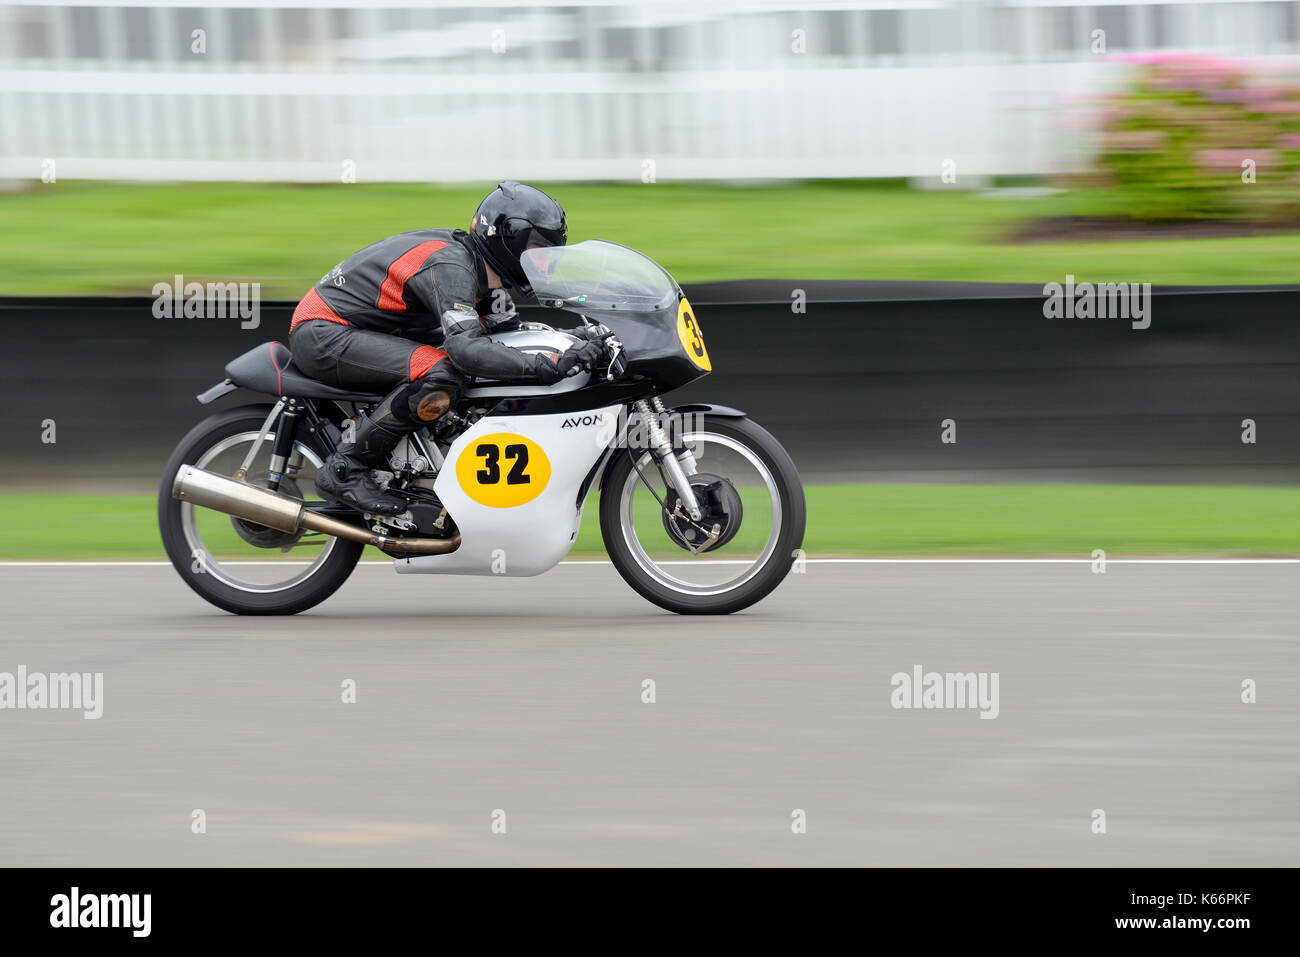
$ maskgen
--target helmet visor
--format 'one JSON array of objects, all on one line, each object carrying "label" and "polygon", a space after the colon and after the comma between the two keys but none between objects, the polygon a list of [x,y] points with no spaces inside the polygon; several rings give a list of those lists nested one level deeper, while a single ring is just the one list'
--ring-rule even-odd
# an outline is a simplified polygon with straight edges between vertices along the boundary
[{"label": "helmet visor", "polygon": [[531,248],[565,246],[567,239],[567,230],[563,225],[558,229],[536,225],[527,220],[513,218],[506,221],[504,234],[512,240],[510,244],[521,251]]}]

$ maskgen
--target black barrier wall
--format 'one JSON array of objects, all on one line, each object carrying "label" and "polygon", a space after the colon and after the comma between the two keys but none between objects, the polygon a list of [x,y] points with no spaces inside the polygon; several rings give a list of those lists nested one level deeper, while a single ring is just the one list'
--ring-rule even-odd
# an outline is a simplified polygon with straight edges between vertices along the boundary
[{"label": "black barrier wall", "polygon": [[[853,291],[840,284],[811,284],[805,312],[794,311],[786,283],[774,283],[769,304],[710,302],[737,291],[727,286],[689,289],[716,372],[674,395],[743,408],[782,440],[810,481],[1108,481],[1291,484],[1300,479],[1300,290],[1156,291],[1150,328],[1136,331],[1126,319],[1045,318],[1041,288],[953,286],[943,299],[922,299],[920,284],[884,284],[872,302],[823,301]],[[225,361],[265,340],[286,338],[291,303],[262,303],[259,327],[244,330],[239,319],[153,318],[151,299],[0,300],[5,411],[0,482],[9,488],[91,488],[101,477],[144,489],[154,482],[174,444],[213,407],[199,407],[193,395],[222,378]],[[531,316],[570,326],[568,314],[549,311]],[[241,393],[221,400],[219,407],[265,399]],[[1254,419],[1256,443],[1243,443],[1243,419]],[[955,425],[955,444],[940,441],[948,419]],[[55,422],[55,443],[42,442],[47,420]]]}]

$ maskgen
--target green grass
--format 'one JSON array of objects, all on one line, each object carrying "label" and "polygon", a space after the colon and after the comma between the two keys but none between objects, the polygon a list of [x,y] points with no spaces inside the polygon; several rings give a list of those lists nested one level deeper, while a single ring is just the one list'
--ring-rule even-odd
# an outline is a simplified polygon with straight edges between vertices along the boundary
[{"label": "green grass", "polygon": [[[817,181],[804,184],[750,187],[661,184],[560,184],[550,187],[567,207],[574,241],[598,236],[629,244],[654,257],[684,283],[743,278],[964,280],[1046,282],[1072,272],[1080,281],[1127,280],[1161,283],[1290,283],[1300,277],[1300,232],[1247,238],[1063,243],[1007,244],[1005,238],[1017,221],[1076,210],[1080,200],[1069,195],[1034,199],[987,198],[964,192],[916,192],[891,183]],[[422,226],[464,225],[489,184],[452,187],[389,184],[349,185],[180,184],[156,185],[60,182],[0,196],[0,295],[149,294],[153,284],[181,273],[190,281],[260,280],[265,298],[297,298],[334,264],[379,237]]]},{"label": "green grass", "polygon": [[[809,556],[895,555],[1065,555],[1086,557],[1100,547],[1111,557],[1143,555],[1254,556],[1300,556],[1300,489],[1255,487],[1072,485],[994,486],[926,485],[813,486],[807,489],[809,512],[805,549]],[[0,495],[0,560],[93,559],[162,559],[153,497],[144,495],[65,496],[46,494]],[[588,506],[574,556],[603,555],[593,502]]]}]

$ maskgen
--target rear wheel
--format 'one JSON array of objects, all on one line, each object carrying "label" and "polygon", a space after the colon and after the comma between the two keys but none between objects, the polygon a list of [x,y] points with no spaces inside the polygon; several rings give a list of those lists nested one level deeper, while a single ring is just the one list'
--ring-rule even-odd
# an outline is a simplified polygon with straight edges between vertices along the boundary
[{"label": "rear wheel", "polygon": [[[308,531],[286,533],[172,498],[172,484],[182,465],[191,465],[228,476],[234,475],[258,436],[271,406],[246,406],[217,413],[196,426],[181,442],[165,468],[159,495],[159,524],[166,552],[184,581],[205,600],[229,612],[252,615],[288,615],[311,608],[334,593],[354,570],[365,545]],[[319,437],[301,430],[290,462],[299,466],[296,475],[281,482],[280,493],[311,502],[319,502],[312,477],[329,452]],[[246,474],[249,482],[265,487],[275,429],[271,431]]]},{"label": "rear wheel", "polygon": [[681,438],[694,455],[699,470],[690,480],[705,517],[693,524],[676,509],[677,493],[660,473],[649,451],[620,449],[605,471],[600,500],[601,529],[607,552],[621,575],[638,593],[659,606],[681,614],[730,614],[764,598],[788,575],[803,538],[806,516],[803,489],[793,462],[773,436],[746,418],[706,415],[694,417]]}]

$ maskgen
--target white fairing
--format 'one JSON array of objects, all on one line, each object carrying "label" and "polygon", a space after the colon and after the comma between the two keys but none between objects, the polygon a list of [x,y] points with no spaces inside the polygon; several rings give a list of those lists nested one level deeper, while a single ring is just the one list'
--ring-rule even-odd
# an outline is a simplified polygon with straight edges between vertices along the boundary
[{"label": "white fairing", "polygon": [[[453,442],[433,489],[460,530],[462,545],[453,553],[395,560],[398,573],[534,576],[552,568],[570,551],[581,522],[581,503],[577,502],[580,485],[616,437],[619,405],[583,411],[541,415],[485,416]],[[525,503],[509,505],[483,504],[482,499],[496,494],[526,495],[535,493],[505,484],[515,459],[504,457],[521,446],[533,449],[526,472],[542,490]],[[496,474],[500,477],[493,485],[476,485],[479,476]],[[549,474],[543,481],[539,461],[544,458]],[[500,454],[485,455],[494,446]]]}]

